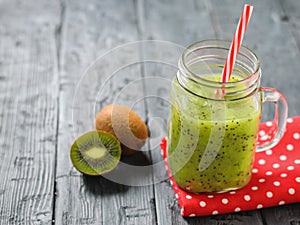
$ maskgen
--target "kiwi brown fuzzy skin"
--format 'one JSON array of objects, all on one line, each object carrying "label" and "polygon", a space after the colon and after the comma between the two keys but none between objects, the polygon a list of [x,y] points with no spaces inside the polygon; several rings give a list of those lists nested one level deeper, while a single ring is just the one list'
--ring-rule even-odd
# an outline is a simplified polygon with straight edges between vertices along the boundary
[{"label": "kiwi brown fuzzy skin", "polygon": [[[73,165],[77,170],[83,174],[90,176],[100,176],[104,174],[108,173],[114,169],[118,164],[120,160],[121,156],[121,146],[119,141],[112,135],[106,132],[94,130],[95,131],[90,131],[85,133],[77,138],[76,139],[72,144],[70,150],[70,158]],[[86,170],[78,166],[78,161],[76,161],[81,153],[75,152],[81,147],[79,146],[80,140],[82,137],[90,135],[95,135],[96,132],[99,137],[101,135],[106,137],[107,138],[111,138],[111,141],[115,143],[116,145],[116,149],[119,149],[119,153],[118,155],[114,157],[115,161],[115,163],[108,169],[104,170],[100,172],[99,171],[95,171],[93,168],[89,168]]]},{"label": "kiwi brown fuzzy skin", "polygon": [[132,155],[144,145],[146,140],[148,136],[148,130],[146,125],[143,120],[139,116],[139,115],[127,106],[115,104],[111,104],[103,108],[97,115],[95,119],[95,126],[96,130],[99,130],[107,132],[113,135],[120,141],[122,150],[122,155]]}]

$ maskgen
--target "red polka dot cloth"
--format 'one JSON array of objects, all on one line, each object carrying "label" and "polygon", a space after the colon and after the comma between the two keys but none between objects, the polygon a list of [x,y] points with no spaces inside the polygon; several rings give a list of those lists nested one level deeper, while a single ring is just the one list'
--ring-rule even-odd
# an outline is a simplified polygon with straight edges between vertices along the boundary
[{"label": "red polka dot cloth", "polygon": [[[297,202],[300,202],[300,116],[287,119],[287,128],[283,138],[275,147],[266,151],[255,154],[255,162],[253,168],[253,174],[251,180],[248,185],[241,189],[229,192],[216,194],[195,194],[186,192],[177,185],[171,175],[166,158],[166,146],[167,142],[166,137],[162,139],[161,144],[162,154],[165,161],[167,170],[170,180],[173,189],[181,210],[181,215],[185,217],[189,217],[220,214],[257,209]],[[261,124],[259,134],[258,145],[270,139],[274,129],[272,122],[268,122]]]}]

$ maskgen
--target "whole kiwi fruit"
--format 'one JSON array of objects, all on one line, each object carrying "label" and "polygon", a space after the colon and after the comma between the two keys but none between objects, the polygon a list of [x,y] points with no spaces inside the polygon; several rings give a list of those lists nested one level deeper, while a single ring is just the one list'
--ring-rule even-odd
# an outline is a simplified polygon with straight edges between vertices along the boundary
[{"label": "whole kiwi fruit", "polygon": [[117,165],[120,159],[121,153],[121,147],[119,142],[113,135],[106,133],[102,131],[89,131],[76,139],[72,145],[70,151],[70,156],[72,163],[77,170],[82,173],[88,175],[97,176],[109,172],[114,169]]},{"label": "whole kiwi fruit", "polygon": [[116,104],[112,104],[103,108],[97,115],[95,119],[95,126],[96,130],[104,131],[113,135],[118,139],[121,144],[122,154],[125,155],[131,155],[141,148],[145,143],[148,136],[148,132],[147,127],[143,120],[142,120],[138,114],[128,107],[123,105]]}]

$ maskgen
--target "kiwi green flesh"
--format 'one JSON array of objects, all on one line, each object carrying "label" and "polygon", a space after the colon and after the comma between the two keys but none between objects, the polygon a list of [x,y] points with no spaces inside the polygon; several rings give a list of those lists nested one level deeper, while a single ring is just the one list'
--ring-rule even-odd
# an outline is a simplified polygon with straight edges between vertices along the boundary
[{"label": "kiwi green flesh", "polygon": [[108,150],[104,147],[100,147],[96,146],[98,147],[92,147],[92,148],[85,151],[83,153],[87,158],[98,159],[100,160],[101,159],[106,155],[107,151]]},{"label": "kiwi green flesh", "polygon": [[120,144],[114,136],[104,132],[100,131],[91,131],[84,134],[75,140],[71,147],[70,154],[71,160],[75,168],[80,172],[89,175],[97,176],[106,173],[110,171],[116,167],[120,159],[121,153],[121,149]]}]

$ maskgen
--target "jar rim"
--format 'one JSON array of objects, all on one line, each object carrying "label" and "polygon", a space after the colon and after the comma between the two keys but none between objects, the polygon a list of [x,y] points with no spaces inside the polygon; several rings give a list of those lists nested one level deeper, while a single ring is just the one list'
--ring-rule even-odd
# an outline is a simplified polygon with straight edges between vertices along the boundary
[{"label": "jar rim", "polygon": [[[187,65],[185,63],[185,57],[190,53],[200,48],[195,48],[196,47],[200,45],[203,45],[201,48],[216,48],[223,49],[229,51],[230,45],[231,45],[231,41],[227,40],[215,39],[206,39],[208,40],[204,40],[196,42],[190,45],[185,49],[181,55],[181,63],[185,70],[193,76],[191,77],[197,77],[197,79],[208,83],[212,85],[212,86],[217,85],[222,85],[223,88],[226,88],[226,84],[230,85],[235,84],[243,83],[248,81],[254,78],[252,77],[260,71],[261,64],[256,54],[249,48],[243,45],[240,46],[240,51],[238,52],[244,51],[251,57],[255,60],[253,62],[255,66],[251,75],[245,78],[238,81],[229,81],[227,82],[215,81],[203,78],[204,77],[199,76],[189,69]],[[197,81],[193,79],[193,81],[198,83]]]}]

